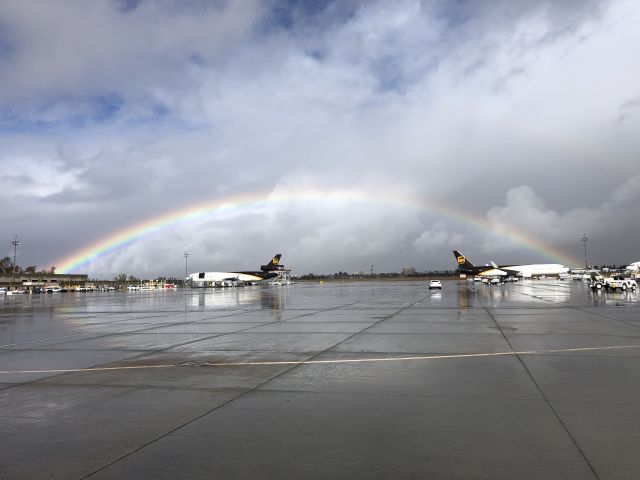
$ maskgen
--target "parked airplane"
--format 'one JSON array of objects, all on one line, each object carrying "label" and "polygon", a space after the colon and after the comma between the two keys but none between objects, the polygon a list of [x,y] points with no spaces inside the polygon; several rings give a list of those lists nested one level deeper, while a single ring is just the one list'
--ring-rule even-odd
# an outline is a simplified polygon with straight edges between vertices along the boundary
[{"label": "parked airplane", "polygon": [[626,270],[632,272],[640,272],[640,261],[638,261],[632,263],[626,267]]},{"label": "parked airplane", "polygon": [[566,274],[570,269],[560,264],[540,264],[518,265],[497,265],[492,261],[490,265],[482,266],[476,266],[467,259],[461,252],[454,250],[453,253],[458,263],[458,269],[460,272],[477,276],[521,276],[524,278],[530,278],[533,276]]},{"label": "parked airplane", "polygon": [[273,257],[269,263],[260,267],[260,271],[215,272],[201,272],[193,273],[186,277],[186,281],[191,283],[193,287],[205,287],[214,282],[232,281],[233,280],[245,282],[255,282],[276,277],[281,272],[287,272],[284,266],[280,264],[281,253]]}]

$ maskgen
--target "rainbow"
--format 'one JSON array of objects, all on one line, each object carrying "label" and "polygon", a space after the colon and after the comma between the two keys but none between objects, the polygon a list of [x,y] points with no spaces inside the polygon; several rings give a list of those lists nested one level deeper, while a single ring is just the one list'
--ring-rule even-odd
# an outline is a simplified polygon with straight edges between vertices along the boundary
[{"label": "rainbow", "polygon": [[307,190],[294,195],[270,192],[262,192],[230,196],[212,201],[203,202],[167,212],[117,231],[54,263],[59,273],[72,273],[98,259],[106,256],[130,244],[143,238],[185,223],[232,214],[286,202],[317,201],[325,202],[332,201],[373,204],[403,208],[407,208],[434,213],[474,226],[485,231],[508,239],[542,255],[568,265],[579,265],[579,261],[540,240],[524,234],[506,225],[491,223],[482,217],[474,215],[459,209],[439,204],[395,196],[389,199],[367,193],[348,190],[342,191]]}]

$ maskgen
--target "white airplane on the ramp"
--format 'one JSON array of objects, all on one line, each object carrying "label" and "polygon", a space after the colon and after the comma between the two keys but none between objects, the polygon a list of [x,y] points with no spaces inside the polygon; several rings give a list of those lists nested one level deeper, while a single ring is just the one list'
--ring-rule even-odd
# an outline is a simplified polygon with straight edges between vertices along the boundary
[{"label": "white airplane on the ramp", "polygon": [[567,274],[570,269],[560,264],[539,264],[517,265],[498,265],[493,262],[489,265],[483,266],[476,266],[467,259],[461,252],[454,250],[453,253],[456,258],[458,265],[458,270],[463,273],[479,276],[493,277],[494,276],[520,276],[524,278],[530,278],[534,276],[553,275]]},{"label": "white airplane on the ramp", "polygon": [[626,269],[628,271],[637,273],[640,272],[640,261],[636,261],[638,262],[634,262],[627,266]]},{"label": "white airplane on the ramp", "polygon": [[260,271],[209,272],[199,272],[190,274],[186,277],[186,281],[190,283],[194,287],[205,287],[216,282],[230,281],[253,282],[257,282],[274,278],[283,273],[291,271],[280,264],[281,254],[276,254],[269,263],[260,267]]}]

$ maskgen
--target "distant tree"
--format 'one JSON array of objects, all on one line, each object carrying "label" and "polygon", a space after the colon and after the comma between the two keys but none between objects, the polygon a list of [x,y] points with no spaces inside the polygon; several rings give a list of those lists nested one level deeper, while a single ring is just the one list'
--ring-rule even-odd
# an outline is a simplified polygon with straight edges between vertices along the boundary
[{"label": "distant tree", "polygon": [[1,259],[0,260],[0,273],[6,274],[11,273],[12,269],[12,262],[11,258],[7,256]]},{"label": "distant tree", "polygon": [[36,272],[36,266],[29,266],[24,269],[25,273],[30,274],[35,274]]}]

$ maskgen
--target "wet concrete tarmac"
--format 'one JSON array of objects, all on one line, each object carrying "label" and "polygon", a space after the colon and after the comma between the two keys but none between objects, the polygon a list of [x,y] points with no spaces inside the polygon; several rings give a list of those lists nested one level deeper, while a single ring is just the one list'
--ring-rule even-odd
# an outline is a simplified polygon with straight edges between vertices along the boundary
[{"label": "wet concrete tarmac", "polygon": [[345,478],[392,479],[640,479],[640,299],[638,293],[593,293],[580,282],[546,280],[493,287],[447,280],[442,291],[429,291],[424,282],[350,282],[218,290],[40,295],[0,297],[0,479],[255,479]]}]

